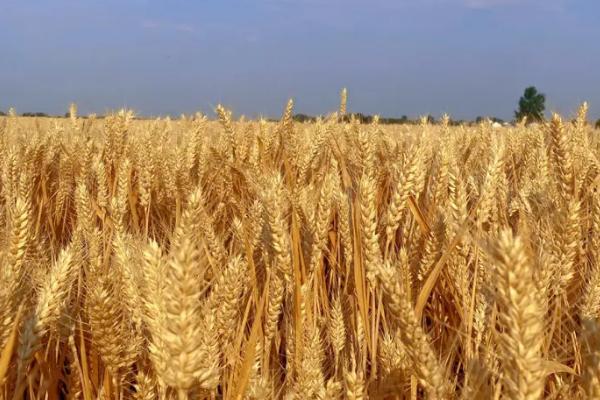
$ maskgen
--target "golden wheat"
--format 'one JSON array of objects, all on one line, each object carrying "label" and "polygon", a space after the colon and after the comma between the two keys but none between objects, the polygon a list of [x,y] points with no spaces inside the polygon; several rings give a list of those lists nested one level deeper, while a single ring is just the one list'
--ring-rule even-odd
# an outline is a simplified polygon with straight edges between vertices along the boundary
[{"label": "golden wheat", "polygon": [[546,124],[494,128],[487,120],[476,126],[452,126],[447,115],[438,126],[423,118],[419,125],[362,124],[347,112],[347,91],[341,91],[338,112],[309,123],[293,122],[293,100],[287,103],[280,122],[236,120],[226,108],[217,106],[218,122],[199,115],[151,120],[138,119],[126,109],[102,118],[81,118],[72,104],[69,119],[34,119],[11,116],[0,119],[0,334],[0,399],[34,398],[103,399],[246,399],[595,398],[599,396],[600,222],[600,140],[586,122],[587,103],[570,123],[556,115]]}]

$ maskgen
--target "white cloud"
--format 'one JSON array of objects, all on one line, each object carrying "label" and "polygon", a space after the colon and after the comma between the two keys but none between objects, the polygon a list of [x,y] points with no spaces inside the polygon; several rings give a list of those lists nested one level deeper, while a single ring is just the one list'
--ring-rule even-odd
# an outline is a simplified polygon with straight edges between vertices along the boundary
[{"label": "white cloud", "polygon": [[465,5],[470,8],[490,8],[500,6],[519,4],[519,0],[464,0]]},{"label": "white cloud", "polygon": [[194,33],[197,31],[195,27],[189,24],[168,22],[169,21],[162,21],[146,19],[140,22],[143,29],[156,30],[170,30],[180,32],[190,33]]},{"label": "white cloud", "polygon": [[[400,8],[408,6],[421,6],[452,5],[476,9],[487,9],[514,6],[532,6],[547,9],[560,9],[568,0],[373,0],[369,3],[377,7],[396,8]],[[365,4],[364,0],[261,0],[265,3],[277,5],[293,5],[317,7],[337,7],[341,5],[346,5],[361,6]]]},{"label": "white cloud", "polygon": [[541,7],[545,9],[560,9],[564,2],[564,0],[457,0],[463,5],[469,8],[480,9],[486,9],[511,6],[530,6]]}]

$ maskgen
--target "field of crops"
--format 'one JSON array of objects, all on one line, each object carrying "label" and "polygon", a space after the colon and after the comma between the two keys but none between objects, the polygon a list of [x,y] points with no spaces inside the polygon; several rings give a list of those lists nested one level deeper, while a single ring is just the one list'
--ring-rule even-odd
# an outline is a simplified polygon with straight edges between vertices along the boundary
[{"label": "field of crops", "polygon": [[362,124],[333,114],[314,123],[293,123],[291,101],[279,122],[233,120],[229,112],[218,106],[218,122],[199,115],[177,119],[139,120],[125,110],[105,118],[0,118],[0,399],[424,399],[479,399],[600,398],[600,193],[596,190],[600,171],[598,132],[587,125],[585,105],[572,122],[555,115],[548,123],[494,129],[490,123],[453,127],[444,118],[440,124],[402,125]]}]

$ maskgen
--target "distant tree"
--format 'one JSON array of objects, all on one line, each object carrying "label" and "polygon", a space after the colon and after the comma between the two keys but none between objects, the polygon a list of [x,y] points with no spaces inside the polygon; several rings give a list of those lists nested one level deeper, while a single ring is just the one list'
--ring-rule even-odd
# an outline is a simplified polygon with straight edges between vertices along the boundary
[{"label": "distant tree", "polygon": [[598,119],[595,124],[595,128],[598,129],[600,129],[600,119]]},{"label": "distant tree", "polygon": [[529,122],[541,122],[544,118],[543,113],[545,109],[545,104],[546,96],[538,91],[534,85],[525,89],[523,96],[520,97],[519,102],[519,107],[517,111],[515,111],[515,117],[517,121],[521,121],[525,116]]},{"label": "distant tree", "polygon": [[[364,114],[360,112],[355,112],[357,113],[347,114],[340,118],[341,121],[348,122],[354,119],[362,124],[372,124],[375,118],[372,115]],[[394,124],[406,124],[415,123],[412,121],[405,115],[403,115],[399,118],[395,117],[379,117],[379,123],[383,125]],[[296,114],[293,118],[297,121],[313,121],[316,119],[314,117],[303,115],[305,114]],[[434,123],[435,121],[432,116],[428,116],[429,123]]]},{"label": "distant tree", "polygon": [[21,114],[23,115],[21,116],[26,117],[47,117],[49,116],[45,113],[41,112],[26,112]]},{"label": "distant tree", "polygon": [[[352,114],[352,118],[356,119],[358,121],[362,124],[369,124],[372,122],[373,118],[372,116],[363,114],[359,112]],[[347,119],[350,120],[350,118]]]},{"label": "distant tree", "polygon": [[5,115],[7,114],[2,111],[0,111],[0,116],[7,116]]},{"label": "distant tree", "polygon": [[315,121],[315,117],[300,113],[299,114],[295,114],[292,118],[294,121],[299,122],[313,122]]}]

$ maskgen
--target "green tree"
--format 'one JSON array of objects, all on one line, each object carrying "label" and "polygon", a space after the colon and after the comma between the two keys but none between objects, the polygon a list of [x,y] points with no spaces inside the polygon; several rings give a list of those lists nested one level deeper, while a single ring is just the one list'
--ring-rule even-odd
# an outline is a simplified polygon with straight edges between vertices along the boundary
[{"label": "green tree", "polygon": [[45,113],[41,112],[26,112],[21,114],[23,115],[21,116],[26,117],[47,117],[49,116]]},{"label": "green tree", "polygon": [[519,102],[519,109],[515,113],[515,118],[519,121],[526,117],[529,122],[538,122],[544,119],[543,113],[545,109],[545,104],[546,96],[538,91],[536,87],[532,86],[525,89],[523,96],[520,97]]}]

